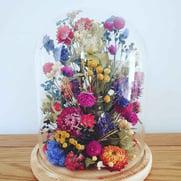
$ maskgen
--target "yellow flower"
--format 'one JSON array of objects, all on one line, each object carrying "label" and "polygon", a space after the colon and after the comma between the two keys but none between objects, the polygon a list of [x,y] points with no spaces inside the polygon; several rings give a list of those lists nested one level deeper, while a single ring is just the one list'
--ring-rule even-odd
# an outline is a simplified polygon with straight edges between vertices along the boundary
[{"label": "yellow flower", "polygon": [[94,75],[92,70],[88,70],[87,72],[89,76],[93,76]]},{"label": "yellow flower", "polygon": [[98,73],[102,73],[103,71],[103,70],[102,66],[98,66],[96,69],[97,74]]},{"label": "yellow flower", "polygon": [[110,77],[107,75],[105,75],[104,78],[103,82],[104,81],[106,83],[108,83],[110,81]]},{"label": "yellow flower", "polygon": [[56,138],[56,141],[59,142],[60,142],[60,138]]},{"label": "yellow flower", "polygon": [[92,60],[91,63],[91,67],[95,67],[93,68],[97,67],[97,63],[96,60]]},{"label": "yellow flower", "polygon": [[70,138],[69,141],[70,144],[74,144],[75,140],[72,138]]},{"label": "yellow flower", "polygon": [[107,103],[109,103],[111,99],[109,95],[106,95],[104,98],[104,102]]},{"label": "yellow flower", "polygon": [[59,141],[62,145],[65,141],[65,139],[64,138],[60,138],[60,141]]},{"label": "yellow flower", "polygon": [[63,143],[62,147],[65,148],[68,146],[67,143]]},{"label": "yellow flower", "polygon": [[104,75],[100,73],[97,75],[98,79],[99,80],[103,80],[104,79]]},{"label": "yellow flower", "polygon": [[75,145],[78,150],[82,149],[81,148],[81,145],[79,144],[77,144]]},{"label": "yellow flower", "polygon": [[107,69],[104,69],[104,73],[106,74],[110,74],[111,70],[109,68],[105,68]]},{"label": "yellow flower", "polygon": [[65,137],[68,138],[70,137],[70,134],[67,132],[66,131]]},{"label": "yellow flower", "polygon": [[83,145],[81,145],[81,150],[84,150],[85,148],[85,146]]},{"label": "yellow flower", "polygon": [[88,63],[88,67],[94,67],[94,69],[97,65],[97,64],[96,60],[89,60]]}]

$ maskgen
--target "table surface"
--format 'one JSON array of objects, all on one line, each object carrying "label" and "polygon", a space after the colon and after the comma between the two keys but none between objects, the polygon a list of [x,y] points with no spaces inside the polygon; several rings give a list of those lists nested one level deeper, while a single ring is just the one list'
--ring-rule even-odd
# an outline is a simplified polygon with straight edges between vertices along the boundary
[{"label": "table surface", "polygon": [[[29,181],[35,181],[36,179],[32,173],[30,165],[30,158],[33,147],[37,144],[38,140],[38,135],[0,135],[0,180],[9,180],[14,181],[18,180]],[[151,172],[145,181],[181,181],[181,133],[171,133],[167,134],[145,134],[145,141],[152,151],[153,159],[153,163]]]}]

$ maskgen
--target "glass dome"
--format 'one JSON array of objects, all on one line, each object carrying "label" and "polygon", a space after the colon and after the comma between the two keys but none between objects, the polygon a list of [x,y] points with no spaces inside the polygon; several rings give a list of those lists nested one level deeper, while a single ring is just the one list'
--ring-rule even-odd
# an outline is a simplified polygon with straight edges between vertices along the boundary
[{"label": "glass dome", "polygon": [[144,131],[141,119],[141,98],[143,87],[143,82],[144,74],[142,68],[142,57],[140,44],[135,41],[136,37],[123,18],[116,16],[106,17],[100,21],[86,16],[82,17],[80,11],[75,11],[67,14],[63,19],[58,21],[51,31],[43,36],[40,48],[40,62],[41,66],[39,71],[41,75],[41,122],[39,138],[39,157],[46,167],[54,173],[59,174],[63,172],[72,173],[69,171],[80,170],[91,172],[94,170],[94,174],[105,175],[118,171],[125,172],[141,162],[144,152]]}]

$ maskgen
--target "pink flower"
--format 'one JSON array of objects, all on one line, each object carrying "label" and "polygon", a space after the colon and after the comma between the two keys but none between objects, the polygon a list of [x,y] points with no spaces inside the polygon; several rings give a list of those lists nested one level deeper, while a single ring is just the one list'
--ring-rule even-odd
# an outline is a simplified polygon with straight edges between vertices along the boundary
[{"label": "pink flower", "polygon": [[78,108],[68,107],[64,109],[63,110],[61,113],[57,118],[57,125],[58,129],[67,131],[72,136],[77,137],[82,134],[80,132],[77,128],[74,127],[78,127],[80,126],[81,114],[81,110]]},{"label": "pink flower", "polygon": [[114,45],[110,45],[110,47],[108,49],[110,53],[110,54],[115,55],[117,49],[116,48]]},{"label": "pink flower", "polygon": [[83,127],[87,128],[90,127],[88,128],[93,128],[93,127],[96,122],[94,120],[94,116],[90,114],[86,114],[88,115],[81,115],[81,123],[85,126]]},{"label": "pink flower", "polygon": [[110,31],[113,31],[114,27],[114,24],[111,22],[106,21],[104,24],[104,27]]},{"label": "pink flower", "polygon": [[73,151],[72,151],[70,152],[66,155],[66,159],[64,165],[65,165],[67,169],[72,170],[72,171],[77,169],[78,170],[84,170],[84,165],[83,161],[84,157],[82,154],[77,155],[76,153],[75,155]]},{"label": "pink flower", "polygon": [[133,112],[138,113],[140,112],[140,103],[138,101],[134,101],[136,102],[133,102],[133,110],[132,108]]},{"label": "pink flower", "polygon": [[128,122],[132,123],[133,126],[136,125],[137,121],[138,123],[138,118],[136,114],[137,113],[131,112],[125,112],[123,115],[123,116]]},{"label": "pink flower", "polygon": [[43,71],[45,75],[49,78],[53,77],[56,73],[57,71],[57,65],[50,62],[46,63],[43,65]]},{"label": "pink flower", "polygon": [[90,19],[86,18],[83,18],[79,19],[79,20],[75,22],[75,26],[74,29],[75,31],[90,30],[92,28],[92,24]]},{"label": "pink flower", "polygon": [[119,30],[124,28],[125,24],[125,20],[123,18],[119,17],[115,17],[114,22],[113,20],[115,29],[118,29]]},{"label": "pink flower", "polygon": [[71,67],[65,66],[61,69],[61,70],[64,76],[68,77],[72,77],[73,75],[73,71]]},{"label": "pink flower", "polygon": [[92,107],[95,103],[95,99],[96,99],[92,93],[80,93],[77,98],[80,105],[84,107]]},{"label": "pink flower", "polygon": [[92,157],[93,156],[97,156],[101,154],[102,147],[100,143],[96,141],[93,141],[89,142],[89,143],[86,147],[86,152],[88,155],[88,156]]},{"label": "pink flower", "polygon": [[74,35],[72,31],[73,30],[68,27],[70,26],[64,25],[65,26],[61,26],[58,28],[57,35],[57,39],[60,44],[62,42],[67,45],[71,45],[71,40],[73,39]]}]

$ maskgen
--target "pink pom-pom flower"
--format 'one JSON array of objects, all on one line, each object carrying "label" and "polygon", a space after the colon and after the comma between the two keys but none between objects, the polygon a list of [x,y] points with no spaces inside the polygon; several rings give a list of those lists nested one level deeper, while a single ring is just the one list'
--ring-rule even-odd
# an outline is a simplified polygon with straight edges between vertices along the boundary
[{"label": "pink pom-pom flower", "polygon": [[45,75],[49,78],[53,77],[56,73],[60,65],[59,62],[55,63],[56,64],[49,62],[47,64],[46,62],[43,66],[43,71]]},{"label": "pink pom-pom flower", "polygon": [[116,17],[113,22],[114,24],[115,29],[119,30],[124,28],[125,24],[125,20],[124,19],[120,17]]},{"label": "pink pom-pom flower", "polygon": [[96,98],[94,96],[92,93],[80,93],[77,98],[80,105],[84,107],[92,107],[95,103]]},{"label": "pink pom-pom flower", "polygon": [[89,142],[89,143],[86,147],[86,152],[88,156],[92,157],[93,156],[97,156],[101,154],[102,147],[100,143],[96,141],[93,141]]}]

